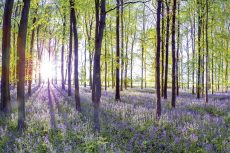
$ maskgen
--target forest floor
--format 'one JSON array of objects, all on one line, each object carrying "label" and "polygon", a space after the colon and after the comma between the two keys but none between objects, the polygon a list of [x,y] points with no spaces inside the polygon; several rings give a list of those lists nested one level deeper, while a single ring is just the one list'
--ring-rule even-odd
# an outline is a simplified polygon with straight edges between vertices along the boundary
[{"label": "forest floor", "polygon": [[81,96],[81,105],[82,109],[81,113],[75,111],[75,105],[74,96],[69,97],[66,92],[56,85],[49,86],[45,84],[40,87],[34,87],[32,96],[26,100],[26,119],[27,129],[22,133],[17,132],[17,110],[15,97],[15,93],[12,93],[13,112],[10,117],[0,117],[0,152],[82,152],[119,152],[183,152],[230,152],[230,93],[218,93],[210,96],[210,100],[208,104],[204,104],[204,99],[197,100],[195,96],[183,91],[177,99],[176,108],[172,109],[170,105],[170,92],[167,100],[162,100],[162,118],[158,121],[155,120],[155,97],[153,89],[147,89],[143,90],[137,89],[131,89],[121,92],[121,101],[114,101],[114,93],[111,89],[102,92],[100,111],[100,120],[101,130],[100,134],[94,134],[93,125],[93,109],[91,99],[91,92],[89,88],[81,88],[80,92]]}]

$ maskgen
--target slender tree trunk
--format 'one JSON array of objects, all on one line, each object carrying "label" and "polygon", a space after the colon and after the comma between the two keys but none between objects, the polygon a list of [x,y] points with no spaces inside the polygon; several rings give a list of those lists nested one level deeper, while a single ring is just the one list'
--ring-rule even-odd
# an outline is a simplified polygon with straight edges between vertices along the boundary
[{"label": "slender tree trunk", "polygon": [[62,35],[63,33],[62,38],[62,44],[61,59],[61,78],[62,82],[61,80],[62,84],[62,89],[65,90],[65,86],[64,75],[64,57],[65,47],[64,40],[65,42],[66,27],[66,16],[64,13],[63,22],[63,31]]},{"label": "slender tree trunk", "polygon": [[111,32],[112,34],[112,19],[110,16],[109,28],[110,26],[110,40],[111,54],[112,58],[111,56],[111,71],[112,83],[112,87],[113,89],[115,85],[114,78],[114,56],[113,45],[113,41],[112,37],[113,39]]},{"label": "slender tree trunk", "polygon": [[73,46],[72,44],[73,38],[72,34],[73,36],[73,26],[72,22],[71,18],[72,20],[71,16],[72,17],[70,13],[70,28],[69,43],[69,52],[68,67],[68,96],[71,96],[71,73],[72,59],[72,46]]},{"label": "slender tree trunk", "polygon": [[170,0],[168,0],[166,1],[167,9],[167,20],[166,35],[166,42],[165,46],[166,52],[165,67],[165,74],[164,89],[164,99],[167,99],[167,90],[168,86],[167,88],[168,78],[168,58],[169,50],[168,52],[169,48],[169,37],[170,21]]},{"label": "slender tree trunk", "polygon": [[[78,65],[78,39],[77,22],[75,12],[75,5],[73,0],[70,0],[71,12],[70,22],[72,22],[69,24],[72,24],[73,31],[74,37],[74,78],[75,94],[76,110],[79,111],[81,111],[80,102],[79,86]],[[70,40],[72,40],[71,38]]]},{"label": "slender tree trunk", "polygon": [[[33,29],[32,32],[30,46],[30,56],[31,56],[29,60],[29,79],[28,84],[29,82],[28,87],[28,95],[31,96],[31,92],[32,78],[33,72],[32,74],[33,68],[33,51],[34,41],[35,33],[35,29]],[[34,17],[33,20],[33,26],[36,22],[36,17]]]},{"label": "slender tree trunk", "polygon": [[116,91],[115,98],[116,100],[120,100],[120,77],[119,79],[120,75],[119,69],[120,65],[119,67],[120,61],[120,45],[119,47],[120,39],[119,41],[120,34],[119,30],[120,24],[120,15],[119,17],[120,11],[120,0],[116,0],[117,4],[116,13],[116,66],[117,64],[116,69]]},{"label": "slender tree trunk", "polygon": [[[180,89],[179,81],[180,83],[179,76],[179,65],[178,67],[179,62],[179,58],[180,42],[180,0],[178,0],[178,10],[177,14],[178,12],[177,16],[178,20],[177,21],[177,44],[176,59],[175,63],[176,67],[175,65],[176,69],[176,77],[175,75],[176,83],[176,93],[178,97],[179,95],[179,87]],[[181,68],[182,70],[182,67]]]},{"label": "slender tree trunk", "polygon": [[206,87],[205,98],[205,102],[208,103],[208,83],[209,85],[208,78],[208,74],[209,68],[208,70],[209,65],[208,67],[209,59],[209,53],[208,38],[208,16],[209,18],[208,14],[208,10],[209,12],[208,7],[208,0],[206,0]]},{"label": "slender tree trunk", "polygon": [[131,79],[130,77],[131,81],[131,88],[133,88],[133,60],[134,52],[133,54],[134,50],[134,46],[136,37],[136,28],[135,28],[132,41],[131,52],[131,56],[130,63],[131,61],[130,66],[130,73]]},{"label": "slender tree trunk", "polygon": [[161,36],[160,32],[161,34],[160,23],[160,18],[161,10],[162,0],[158,0],[157,3],[157,19],[156,23],[157,27],[156,26],[157,39],[157,43],[156,60],[156,99],[157,103],[156,118],[159,119],[161,115],[161,101],[160,88],[161,90],[160,85],[160,54],[161,50],[160,46],[161,42]]},{"label": "slender tree trunk", "polygon": [[17,88],[17,92],[18,110],[18,129],[20,129],[20,130],[25,128],[25,87],[25,53],[26,43],[27,31],[28,19],[30,4],[30,0],[23,0],[24,5],[23,6],[21,17],[18,34],[17,42],[17,46],[18,56],[19,58],[17,62],[17,73],[18,79]]},{"label": "slender tree trunk", "polygon": [[10,56],[11,38],[11,18],[13,6],[14,1],[12,0],[6,0],[5,4],[3,20],[3,28],[2,35],[3,33],[2,40],[2,67],[1,86],[1,100],[0,111],[6,112],[7,113],[11,111],[10,96],[10,87],[9,89],[10,83],[10,70],[9,72],[10,64]]},{"label": "slender tree trunk", "polygon": [[191,34],[192,48],[192,94],[195,94],[195,13],[194,15],[194,19],[192,22],[192,14],[190,19],[191,29]]},{"label": "slender tree trunk", "polygon": [[176,72],[176,61],[177,63],[176,56],[175,40],[175,32],[176,16],[176,5],[177,7],[176,2],[177,4],[176,0],[173,0],[173,8],[172,12],[173,10],[172,21],[172,95],[171,104],[173,108],[175,108],[176,100],[176,82],[177,84],[176,77],[177,77]]},{"label": "slender tree trunk", "polygon": [[187,57],[187,89],[189,89],[190,79],[190,63],[189,65],[190,61],[189,48],[189,30],[187,27],[187,32],[186,39],[187,39],[186,43]]},{"label": "slender tree trunk", "polygon": [[104,38],[105,36],[104,43],[105,47],[104,45],[105,48],[105,90],[107,90],[107,68],[108,70],[107,63],[107,37],[106,24],[105,26],[105,34]]},{"label": "slender tree trunk", "polygon": [[86,87],[87,81],[87,76],[86,69],[87,71],[86,58],[86,53],[87,49],[86,48],[87,44],[85,39],[85,46],[84,59],[84,87]]},{"label": "slender tree trunk", "polygon": [[130,27],[131,17],[130,19],[131,14],[130,5],[129,7],[129,11],[128,20],[128,24],[126,26],[126,45],[124,46],[126,46],[125,61],[125,79],[124,86],[125,84],[125,89],[127,89],[128,83],[128,62],[129,64],[128,59],[129,61],[128,56],[128,49],[129,45],[128,47],[129,41],[129,32],[128,28]]},{"label": "slender tree trunk", "polygon": [[121,85],[120,90],[123,91],[123,86],[124,80],[123,80],[124,64],[124,0],[120,0],[121,6],[120,5],[121,11],[121,18],[120,16],[121,24],[121,78],[120,83]]},{"label": "slender tree trunk", "polygon": [[105,0],[101,0],[99,4],[99,0],[95,0],[96,19],[95,41],[95,45],[94,64],[93,82],[92,95],[92,100],[94,104],[94,118],[95,130],[99,132],[100,131],[99,116],[99,107],[101,95],[101,79],[100,59],[101,53],[102,41],[104,33],[105,24],[106,14],[105,9],[106,4]]},{"label": "slender tree trunk", "polygon": [[197,74],[198,72],[197,77],[197,97],[199,100],[200,96],[200,87],[201,89],[200,80],[201,64],[201,43],[200,45],[201,41],[200,43],[201,35],[201,29],[202,25],[200,24],[202,24],[201,20],[202,22],[201,16],[201,12],[200,8],[201,10],[201,5],[199,1],[197,1],[198,5],[198,70]]},{"label": "slender tree trunk", "polygon": [[164,37],[165,33],[164,24],[164,8],[165,10],[164,5],[164,0],[162,3],[162,14],[161,12],[162,16],[162,23],[161,27],[162,25],[161,33],[162,31],[161,46],[161,59],[162,59],[161,63],[162,61],[161,65],[162,69],[161,67],[161,96],[164,97],[164,57],[165,59],[164,55],[165,53],[164,48],[165,50],[164,46],[165,47],[164,45],[165,41],[164,43],[165,38]]}]

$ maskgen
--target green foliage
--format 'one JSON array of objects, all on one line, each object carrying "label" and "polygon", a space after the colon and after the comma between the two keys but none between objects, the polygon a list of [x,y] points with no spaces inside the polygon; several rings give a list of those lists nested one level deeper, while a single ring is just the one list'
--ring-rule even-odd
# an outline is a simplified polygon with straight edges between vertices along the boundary
[{"label": "green foliage", "polygon": [[224,115],[224,120],[226,125],[230,126],[230,113],[228,113],[225,117]]},{"label": "green foliage", "polygon": [[207,114],[206,113],[213,116],[222,116],[226,113],[222,110],[220,110],[220,109],[213,106],[201,106],[191,105],[189,108],[189,110],[193,110],[198,112],[203,115]]},{"label": "green foliage", "polygon": [[106,145],[108,143],[106,139],[107,138],[100,137],[99,136],[97,140],[92,139],[94,140],[92,140],[88,141],[81,145],[82,149],[83,152],[88,153],[99,153],[99,147],[103,145]]}]

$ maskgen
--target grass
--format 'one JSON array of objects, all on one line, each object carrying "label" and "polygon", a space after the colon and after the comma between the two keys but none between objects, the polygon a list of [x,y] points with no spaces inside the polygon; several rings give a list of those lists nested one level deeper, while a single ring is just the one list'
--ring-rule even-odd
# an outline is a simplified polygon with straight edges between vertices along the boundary
[{"label": "grass", "polygon": [[[102,97],[100,121],[101,123],[101,130],[100,134],[93,132],[93,121],[92,116],[93,112],[93,108],[90,102],[85,99],[82,105],[82,113],[75,112],[74,101],[70,98],[68,99],[54,90],[54,93],[59,101],[58,105],[53,100],[53,107],[56,125],[56,128],[52,128],[50,124],[50,112],[46,97],[46,91],[44,88],[35,101],[27,101],[27,127],[22,134],[17,132],[17,111],[13,112],[10,118],[0,117],[0,153],[7,149],[10,152],[34,152],[38,153],[53,152],[83,152],[90,153],[107,152],[111,153],[116,152],[131,152],[135,153],[142,152],[198,152],[230,152],[230,115],[227,111],[229,109],[224,110],[217,104],[215,108],[212,103],[203,106],[199,102],[191,104],[190,100],[181,98],[176,109],[172,109],[167,102],[163,102],[162,106],[163,110],[161,119],[158,121],[155,120],[155,104],[153,104],[151,110],[145,103],[146,99],[151,100],[154,96],[150,93],[143,93],[146,98],[139,98],[142,93],[134,92],[127,96],[123,95],[125,102],[117,102],[111,103],[112,100],[107,97]],[[82,96],[89,97],[90,93],[82,93]],[[229,102],[223,104],[228,108]],[[132,104],[132,99],[136,100]]]}]

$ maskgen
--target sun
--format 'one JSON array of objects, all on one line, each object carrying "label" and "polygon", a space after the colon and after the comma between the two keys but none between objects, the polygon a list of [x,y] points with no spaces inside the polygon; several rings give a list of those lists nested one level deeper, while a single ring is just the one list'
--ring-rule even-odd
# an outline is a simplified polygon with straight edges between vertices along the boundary
[{"label": "sun", "polygon": [[47,80],[53,78],[54,72],[54,67],[52,63],[51,61],[50,63],[50,61],[46,59],[42,61],[41,66],[41,78],[42,76],[43,80]]}]

